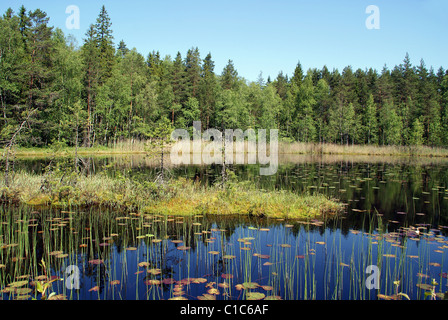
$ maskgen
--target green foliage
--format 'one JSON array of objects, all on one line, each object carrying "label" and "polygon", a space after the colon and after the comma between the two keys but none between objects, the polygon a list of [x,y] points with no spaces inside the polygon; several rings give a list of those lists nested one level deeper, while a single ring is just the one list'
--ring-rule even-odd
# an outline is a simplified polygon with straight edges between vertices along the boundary
[{"label": "green foliage", "polygon": [[121,140],[148,139],[153,136],[153,128],[162,121],[168,120],[173,128],[191,128],[193,121],[201,121],[203,130],[210,128],[279,129],[279,136],[284,140],[314,143],[327,142],[345,145],[361,144],[404,145],[420,144],[444,148],[448,143],[448,73],[441,67],[436,74],[421,61],[418,66],[413,66],[407,53],[402,63],[389,70],[385,67],[381,70],[354,70],[348,65],[342,71],[314,68],[304,71],[299,61],[289,77],[281,71],[272,82],[270,75],[266,83],[261,75],[254,83],[240,77],[233,61],[229,59],[223,70],[217,72],[210,52],[203,59],[198,48],[193,47],[187,51],[184,58],[179,51],[173,60],[170,56],[162,57],[158,51],[149,52],[146,59],[134,48],[128,48],[122,39],[115,49],[111,18],[103,5],[97,18],[87,29],[82,45],[78,48],[71,37],[49,25],[49,17],[41,10],[28,11],[22,6],[15,15],[10,9],[0,19],[0,142],[5,144],[30,111],[36,110],[35,115],[28,121],[26,130],[16,137],[16,144],[26,147],[47,146],[54,144],[88,147],[114,145]]}]

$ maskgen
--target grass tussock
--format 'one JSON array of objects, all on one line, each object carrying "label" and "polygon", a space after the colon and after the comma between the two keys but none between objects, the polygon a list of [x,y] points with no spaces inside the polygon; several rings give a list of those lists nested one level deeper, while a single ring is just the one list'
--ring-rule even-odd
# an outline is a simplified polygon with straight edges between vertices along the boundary
[{"label": "grass tussock", "polygon": [[89,176],[77,176],[61,183],[58,179],[48,182],[44,176],[20,172],[16,174],[14,182],[9,188],[5,186],[2,178],[0,184],[0,194],[2,201],[14,201],[36,206],[45,206],[49,205],[62,207],[79,206],[104,206],[122,209],[135,210],[140,210],[145,213],[169,215],[183,215],[206,214],[226,215],[235,214],[250,215],[262,217],[299,219],[322,218],[335,215],[341,211],[342,207],[339,203],[319,194],[312,195],[308,194],[299,195],[289,191],[267,191],[254,188],[247,183],[233,182],[228,182],[224,188],[217,186],[207,187],[183,178],[167,182],[164,187],[148,181],[135,181],[128,179],[115,179],[100,174]]}]

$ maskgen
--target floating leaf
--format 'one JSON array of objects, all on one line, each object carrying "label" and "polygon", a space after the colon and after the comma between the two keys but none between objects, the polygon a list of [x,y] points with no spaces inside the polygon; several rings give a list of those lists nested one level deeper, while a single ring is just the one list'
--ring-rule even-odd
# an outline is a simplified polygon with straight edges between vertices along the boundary
[{"label": "floating leaf", "polygon": [[147,267],[151,264],[148,262],[144,262],[146,261],[142,262],[139,262],[138,265],[140,267]]},{"label": "floating leaf", "polygon": [[109,282],[111,286],[112,285],[119,285],[120,284],[120,280],[113,280]]},{"label": "floating leaf", "polygon": [[433,288],[433,286],[429,284],[417,284],[416,286],[421,289],[424,290],[432,290]]},{"label": "floating leaf", "polygon": [[225,283],[222,283],[218,284],[219,287],[224,288],[226,289],[230,287],[230,285],[229,284],[224,282]]},{"label": "floating leaf", "polygon": [[254,256],[256,256],[261,259],[269,259],[270,257],[270,255],[262,254],[254,254]]},{"label": "floating leaf", "polygon": [[208,290],[207,293],[210,294],[218,295],[220,294],[219,290],[215,288],[212,288]]},{"label": "floating leaf", "polygon": [[197,300],[216,300],[216,295],[212,294],[204,294],[201,296],[196,297],[199,299]]},{"label": "floating leaf", "polygon": [[273,296],[269,296],[264,299],[265,300],[282,300],[282,298],[280,296],[274,295]]},{"label": "floating leaf", "polygon": [[66,296],[62,294],[53,294],[55,295],[50,295],[48,298],[48,300],[67,300]]},{"label": "floating leaf", "polygon": [[242,285],[244,289],[255,289],[260,286],[259,285],[259,284],[255,282],[244,282]]},{"label": "floating leaf", "polygon": [[177,250],[185,251],[190,249],[192,247],[186,246],[180,246],[176,248],[178,249]]},{"label": "floating leaf", "polygon": [[19,281],[13,282],[8,285],[9,287],[18,288],[24,286],[28,284],[28,280],[21,280],[23,281]]},{"label": "floating leaf", "polygon": [[60,254],[63,254],[63,251],[53,251],[48,254],[51,256],[56,256]]},{"label": "floating leaf", "polygon": [[104,263],[104,261],[100,259],[94,259],[87,262],[94,265],[98,265]]},{"label": "floating leaf", "polygon": [[439,267],[441,266],[441,264],[436,262],[431,262],[433,263],[429,263],[430,266]]},{"label": "floating leaf", "polygon": [[219,253],[219,251],[210,251],[207,253],[214,255],[218,255]]},{"label": "floating leaf", "polygon": [[97,292],[95,291],[99,291],[100,287],[99,289],[99,286],[95,286],[88,290],[89,292],[93,291]]},{"label": "floating leaf", "polygon": [[134,251],[138,249],[135,247],[129,247],[124,250],[130,251]]},{"label": "floating leaf", "polygon": [[273,287],[268,285],[264,285],[260,287],[267,291],[273,290]]},{"label": "floating leaf", "polygon": [[148,268],[147,273],[149,273],[153,275],[157,275],[161,273],[161,269],[154,268],[153,269],[149,269]]},{"label": "floating leaf", "polygon": [[258,292],[248,292],[246,295],[247,300],[260,300],[264,298],[265,298],[265,294]]},{"label": "floating leaf", "polygon": [[146,280],[145,283],[147,285],[157,285],[161,284],[161,281],[156,279],[148,279],[150,280]]},{"label": "floating leaf", "polygon": [[164,284],[168,284],[166,285],[177,283],[175,282],[177,281],[172,278],[165,278],[167,279],[163,279],[162,282]]},{"label": "floating leaf", "polygon": [[221,273],[221,277],[224,279],[232,279],[234,276],[231,274],[227,274],[223,273],[222,275]]},{"label": "floating leaf", "polygon": [[223,259],[233,259],[237,257],[233,255],[232,255],[225,255],[224,254]]},{"label": "floating leaf", "polygon": [[285,248],[289,248],[292,246],[289,244],[280,244],[280,247]]}]

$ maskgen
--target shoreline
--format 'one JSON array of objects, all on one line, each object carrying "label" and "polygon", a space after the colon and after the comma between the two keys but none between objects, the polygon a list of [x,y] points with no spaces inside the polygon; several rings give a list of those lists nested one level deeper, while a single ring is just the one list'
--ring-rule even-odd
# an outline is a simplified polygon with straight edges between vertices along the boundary
[{"label": "shoreline", "polygon": [[[425,146],[386,146],[364,145],[346,145],[310,143],[290,142],[279,141],[278,146],[278,155],[322,155],[373,156],[385,156],[408,157],[448,158],[448,149]],[[101,146],[89,148],[78,148],[77,153],[80,156],[132,155],[147,154],[148,152],[145,142],[139,141],[133,143],[127,142],[120,143],[113,147],[109,147]],[[67,147],[56,150],[50,147],[38,148],[25,148],[17,147],[14,152],[15,157],[19,158],[38,157],[61,156],[73,156],[75,153],[75,147]],[[247,141],[240,149],[236,146],[234,152],[235,154],[242,153],[249,154],[248,150]],[[4,154],[5,150],[0,148],[0,154]],[[211,142],[204,142],[204,146]],[[166,148],[170,151],[170,146]],[[191,151],[190,154],[195,154]]]}]

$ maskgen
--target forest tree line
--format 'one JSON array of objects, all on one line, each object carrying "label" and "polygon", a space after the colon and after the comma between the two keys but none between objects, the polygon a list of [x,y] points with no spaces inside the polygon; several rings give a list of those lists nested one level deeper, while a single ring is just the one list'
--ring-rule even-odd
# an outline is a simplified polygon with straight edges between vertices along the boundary
[{"label": "forest tree line", "polygon": [[170,56],[162,57],[158,51],[151,52],[145,57],[135,49],[129,49],[123,40],[116,44],[109,15],[103,5],[95,23],[90,25],[80,46],[60,29],[49,26],[49,17],[41,10],[28,11],[22,6],[17,13],[9,8],[0,19],[0,140],[4,145],[27,116],[26,128],[17,140],[18,145],[29,147],[41,147],[55,144],[92,146],[105,145],[124,139],[145,139],[151,136],[157,124],[165,123],[175,128],[191,128],[193,121],[201,120],[202,128],[279,129],[279,137],[291,141],[348,144],[448,146],[448,72],[441,67],[436,71],[426,66],[422,59],[418,66],[412,66],[408,53],[402,62],[389,70],[386,66],[380,71],[371,68],[354,70],[349,65],[341,71],[315,68],[304,71],[299,61],[291,77],[280,72],[275,79],[259,77],[258,81],[250,82],[239,76],[235,66],[230,59],[222,72],[217,74],[211,53],[202,58],[197,46],[189,49],[183,57],[179,51],[174,59]]}]

